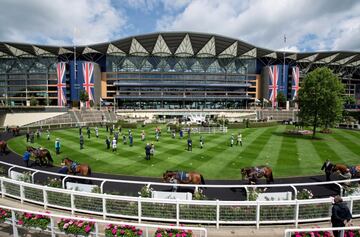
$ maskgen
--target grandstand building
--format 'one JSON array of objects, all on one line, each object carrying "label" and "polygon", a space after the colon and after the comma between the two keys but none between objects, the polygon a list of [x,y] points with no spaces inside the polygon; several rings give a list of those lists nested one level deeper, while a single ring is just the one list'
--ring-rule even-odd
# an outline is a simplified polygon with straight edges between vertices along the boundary
[{"label": "grandstand building", "polygon": [[239,40],[219,35],[185,32],[173,32],[169,33],[156,33],[136,36],[99,44],[70,47],[35,45],[6,42],[0,42],[0,105],[28,105],[35,100],[39,105],[76,106],[85,90],[89,96],[90,102],[85,103],[86,106],[97,105],[102,101],[106,104],[115,103],[117,108],[168,109],[203,109],[246,108],[250,102],[265,98],[275,106],[277,93],[282,92],[290,102],[295,98],[304,75],[318,67],[329,66],[339,77],[345,86],[347,94],[355,97],[360,105],[360,52],[348,52],[342,51],[297,53],[276,51],[257,47]]}]

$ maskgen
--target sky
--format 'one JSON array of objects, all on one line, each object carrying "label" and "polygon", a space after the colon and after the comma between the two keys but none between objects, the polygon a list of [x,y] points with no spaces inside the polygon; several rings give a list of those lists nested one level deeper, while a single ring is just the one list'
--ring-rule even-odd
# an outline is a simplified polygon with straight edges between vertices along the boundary
[{"label": "sky", "polygon": [[[126,37],[156,32],[188,31],[222,35],[238,39],[259,47],[276,50],[298,51],[300,52],[337,50],[360,51],[360,0],[355,0],[0,0],[0,42],[16,42],[46,45],[57,45],[66,46],[75,44],[80,45],[86,45],[116,40]],[[286,34],[286,42],[283,41]]]}]

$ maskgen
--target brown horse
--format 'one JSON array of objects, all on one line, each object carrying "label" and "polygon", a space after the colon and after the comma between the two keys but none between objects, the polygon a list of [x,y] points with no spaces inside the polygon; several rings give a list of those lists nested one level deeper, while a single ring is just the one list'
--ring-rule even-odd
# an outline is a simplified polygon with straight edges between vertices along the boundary
[{"label": "brown horse", "polygon": [[80,174],[83,176],[91,176],[91,169],[89,165],[85,164],[79,164],[75,162],[68,158],[64,158],[62,161],[62,165],[64,165],[68,167],[68,171],[69,175],[70,173],[75,175],[79,173]]},{"label": "brown horse", "polygon": [[334,164],[332,170],[333,173],[336,172],[342,177],[346,179],[355,178],[359,177],[360,175],[360,167],[359,165],[355,166],[347,166],[343,164]]},{"label": "brown horse", "polygon": [[16,127],[15,127],[11,129],[12,131],[13,136],[19,136],[20,131],[20,127],[18,126]]},{"label": "brown horse", "polygon": [[250,167],[242,168],[241,171],[242,179],[244,180],[246,176],[247,180],[248,178],[249,184],[256,184],[258,179],[264,177],[266,178],[266,183],[269,184],[274,182],[272,170],[270,167],[266,166],[260,166],[256,167]]},{"label": "brown horse", "polygon": [[52,158],[49,150],[45,148],[35,148],[31,146],[28,146],[26,150],[32,154],[35,158],[35,163],[37,163],[41,166],[47,165],[48,166],[52,166],[53,160]]},{"label": "brown horse", "polygon": [[165,171],[167,172],[163,173],[163,180],[166,182],[171,182],[172,179],[174,179],[178,182],[176,183],[185,184],[205,184],[204,178],[203,177],[200,173],[194,172],[174,171]]},{"label": "brown horse", "polygon": [[6,154],[7,142],[3,140],[1,140],[0,143],[0,154]]}]

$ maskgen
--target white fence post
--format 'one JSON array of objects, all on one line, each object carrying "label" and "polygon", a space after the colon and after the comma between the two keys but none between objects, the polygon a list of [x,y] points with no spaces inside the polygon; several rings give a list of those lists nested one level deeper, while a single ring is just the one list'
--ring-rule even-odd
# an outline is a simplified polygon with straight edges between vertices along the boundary
[{"label": "white fence post", "polygon": [[4,198],[5,196],[6,188],[5,188],[3,179],[2,178],[0,182],[1,184],[1,197]]},{"label": "white fence post", "polygon": [[74,214],[75,213],[75,209],[74,211],[75,208],[74,197],[73,191],[71,194],[71,213]]},{"label": "white fence post", "polygon": [[216,228],[219,229],[220,212],[220,208],[219,201],[217,198],[216,203]]},{"label": "white fence post", "polygon": [[180,213],[180,208],[179,201],[180,200],[176,199],[176,224],[179,225]]},{"label": "white fence post", "polygon": [[260,205],[259,201],[256,201],[256,206],[257,204],[256,209],[256,228],[259,229],[260,221]]},{"label": "white fence post", "polygon": [[295,227],[298,228],[299,214],[299,205],[300,207],[298,200],[296,199],[295,214]]},{"label": "white fence post", "polygon": [[55,227],[54,222],[54,217],[50,217],[50,225],[51,233],[51,237],[56,237],[55,231],[54,228]]},{"label": "white fence post", "polygon": [[11,217],[12,223],[13,235],[14,237],[18,237],[18,231],[16,225],[16,218],[15,211],[11,210]]},{"label": "white fence post", "polygon": [[47,209],[48,200],[47,193],[46,189],[43,189],[43,197],[44,209]]},{"label": "white fence post", "polygon": [[105,221],[107,212],[106,203],[106,198],[104,197],[102,197],[102,202],[103,214],[103,218]]},{"label": "white fence post", "polygon": [[99,223],[95,222],[95,236],[98,237],[99,235],[99,229],[98,224]]},{"label": "white fence post", "polygon": [[141,195],[140,197],[139,195],[138,200],[138,223],[141,223],[142,209]]},{"label": "white fence post", "polygon": [[24,188],[22,184],[19,185],[20,193],[20,200],[22,205],[24,201],[24,195],[25,197],[24,192]]}]

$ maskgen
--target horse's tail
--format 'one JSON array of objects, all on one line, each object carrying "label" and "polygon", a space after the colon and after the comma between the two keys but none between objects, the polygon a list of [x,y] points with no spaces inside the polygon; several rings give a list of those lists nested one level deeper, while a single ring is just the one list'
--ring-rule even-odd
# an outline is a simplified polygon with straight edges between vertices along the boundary
[{"label": "horse's tail", "polygon": [[53,160],[51,155],[49,151],[46,153],[46,156],[49,162],[53,163]]},{"label": "horse's tail", "polygon": [[203,185],[205,185],[205,181],[202,175],[200,173],[201,183]]},{"label": "horse's tail", "polygon": [[91,169],[89,165],[88,168],[88,176],[91,176]]},{"label": "horse's tail", "polygon": [[272,170],[270,173],[269,181],[273,183],[274,183],[274,180]]}]

